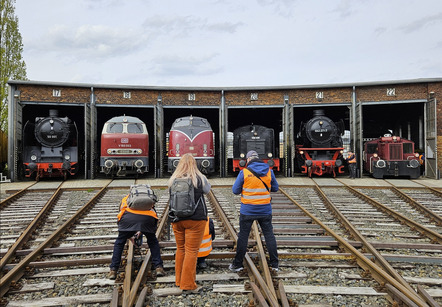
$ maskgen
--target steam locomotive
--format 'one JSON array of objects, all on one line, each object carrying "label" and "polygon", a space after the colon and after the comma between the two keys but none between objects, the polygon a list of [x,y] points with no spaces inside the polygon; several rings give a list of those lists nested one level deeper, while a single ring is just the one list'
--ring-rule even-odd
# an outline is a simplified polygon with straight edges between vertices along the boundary
[{"label": "steam locomotive", "polygon": [[58,117],[58,110],[49,110],[49,117],[36,117],[34,122],[29,121],[25,124],[23,133],[24,137],[23,144],[23,153],[22,157],[23,161],[25,177],[35,177],[37,181],[41,178],[46,177],[62,177],[66,180],[68,175],[74,175],[78,170],[78,133],[76,123],[67,117]]},{"label": "steam locomotive", "polygon": [[297,143],[295,146],[296,151],[295,158],[299,167],[301,168],[301,172],[307,174],[310,178],[313,175],[321,176],[325,174],[329,174],[335,177],[337,173],[342,174],[344,166],[342,154],[344,149],[342,139],[345,127],[342,118],[339,122],[334,122],[329,118],[325,116],[323,110],[314,110],[312,119],[305,123],[301,122]]},{"label": "steam locomotive", "polygon": [[205,174],[209,174],[214,172],[215,162],[214,133],[209,122],[205,118],[193,116],[183,117],[176,119],[172,125],[169,135],[168,150],[168,170],[171,174],[176,168],[182,155],[189,153],[193,155],[201,172]]},{"label": "steam locomotive", "polygon": [[280,171],[280,162],[277,147],[275,144],[274,130],[260,125],[252,125],[254,124],[240,127],[234,130],[233,135],[233,172],[239,171],[245,167],[247,162],[246,157],[247,152],[254,149],[258,154],[260,159],[267,163],[272,169]]},{"label": "steam locomotive", "polygon": [[419,153],[414,152],[414,142],[397,136],[393,136],[390,134],[385,134],[384,136],[371,141],[367,141],[364,145],[364,152],[363,156],[364,164],[364,170],[371,174],[375,178],[384,178],[384,176],[388,176],[397,177],[402,176],[414,179],[419,178],[420,174],[420,168]]},{"label": "steam locomotive", "polygon": [[103,126],[101,137],[101,145],[100,164],[101,172],[107,175],[122,177],[129,175],[133,175],[137,176],[145,174],[149,168],[149,135],[145,123],[138,118],[124,115],[111,118]]}]

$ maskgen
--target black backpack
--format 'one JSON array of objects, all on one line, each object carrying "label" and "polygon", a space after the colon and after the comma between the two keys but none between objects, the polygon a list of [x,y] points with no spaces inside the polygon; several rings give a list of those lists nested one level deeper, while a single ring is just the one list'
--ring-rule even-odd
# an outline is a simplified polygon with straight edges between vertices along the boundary
[{"label": "black backpack", "polygon": [[194,191],[194,187],[191,178],[175,178],[169,190],[169,209],[172,217],[179,218],[183,218],[188,217],[193,215],[198,205],[198,202],[195,202]]},{"label": "black backpack", "polygon": [[157,201],[157,197],[151,188],[149,184],[141,184],[137,185],[131,185],[130,190],[129,196],[127,202],[129,208],[135,210],[143,210],[141,211],[151,210]]}]

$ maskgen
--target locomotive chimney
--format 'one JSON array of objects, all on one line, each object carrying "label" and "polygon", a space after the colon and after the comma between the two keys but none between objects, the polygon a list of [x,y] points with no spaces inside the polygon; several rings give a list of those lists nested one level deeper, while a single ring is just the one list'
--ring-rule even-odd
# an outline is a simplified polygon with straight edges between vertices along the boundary
[{"label": "locomotive chimney", "polygon": [[317,109],[319,110],[315,110],[314,109],[313,114],[314,117],[319,116],[324,116],[325,114],[324,110],[322,109]]},{"label": "locomotive chimney", "polygon": [[58,110],[51,109],[50,111],[49,109],[49,117],[58,117]]}]

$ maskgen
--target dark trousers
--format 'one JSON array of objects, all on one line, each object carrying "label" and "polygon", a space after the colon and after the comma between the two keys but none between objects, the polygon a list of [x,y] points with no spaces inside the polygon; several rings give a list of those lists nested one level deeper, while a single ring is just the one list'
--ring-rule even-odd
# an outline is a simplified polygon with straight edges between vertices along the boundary
[{"label": "dark trousers", "polygon": [[[119,231],[118,236],[114,244],[114,247],[111,264],[110,266],[111,270],[118,270],[121,260],[122,253],[127,240],[133,236],[137,231]],[[152,263],[155,268],[163,265],[162,259],[161,259],[159,243],[154,233],[142,233],[146,236],[148,245],[151,252]]]},{"label": "dark trousers", "polygon": [[238,236],[236,255],[233,262],[234,266],[242,267],[244,258],[247,251],[248,239],[251,229],[253,222],[256,220],[259,224],[261,228],[264,235],[266,245],[269,255],[270,262],[270,266],[274,268],[278,268],[278,260],[277,245],[275,237],[273,232],[272,219],[272,215],[256,216],[258,215],[246,215],[240,214],[240,221],[239,219],[240,230]]},{"label": "dark trousers", "polygon": [[349,177],[354,178],[356,178],[356,163],[350,163],[348,164],[349,172]]}]

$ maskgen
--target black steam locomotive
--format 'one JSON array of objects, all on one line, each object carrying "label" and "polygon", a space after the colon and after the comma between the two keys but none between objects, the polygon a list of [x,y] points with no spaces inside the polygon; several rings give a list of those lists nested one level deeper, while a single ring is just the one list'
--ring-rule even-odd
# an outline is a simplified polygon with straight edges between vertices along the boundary
[{"label": "black steam locomotive", "polygon": [[324,174],[332,174],[334,178],[337,173],[343,173],[343,162],[342,157],[343,149],[342,137],[345,127],[342,119],[338,122],[334,122],[329,118],[324,115],[324,110],[314,110],[313,117],[306,123],[301,122],[300,129],[296,143],[296,154],[295,158],[302,173],[306,173],[310,177],[314,174],[320,176]]},{"label": "black steam locomotive", "polygon": [[33,177],[37,180],[44,177],[62,177],[66,179],[68,175],[74,175],[78,170],[78,131],[75,123],[67,117],[58,117],[58,110],[49,110],[49,117],[36,117],[34,122],[28,121],[24,127],[23,158],[25,177]]},{"label": "black steam locomotive", "polygon": [[275,143],[274,130],[260,125],[255,125],[251,125],[243,126],[234,130],[233,135],[233,171],[235,172],[243,169],[246,165],[246,155],[248,151],[255,150],[258,154],[260,159],[267,163],[271,167],[279,171],[280,167],[280,162],[278,152]]}]

